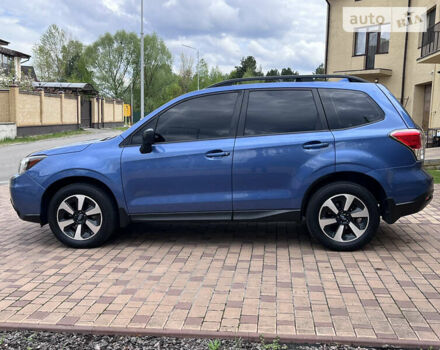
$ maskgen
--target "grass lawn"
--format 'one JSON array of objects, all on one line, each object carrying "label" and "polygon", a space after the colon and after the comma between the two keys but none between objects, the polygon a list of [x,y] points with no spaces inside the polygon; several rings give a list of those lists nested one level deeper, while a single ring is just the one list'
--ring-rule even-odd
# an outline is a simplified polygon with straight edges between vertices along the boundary
[{"label": "grass lawn", "polygon": [[117,127],[113,129],[118,130],[124,131],[130,128],[128,127],[130,126],[124,126],[122,127]]},{"label": "grass lawn", "polygon": [[64,137],[68,136],[72,136],[89,133],[90,132],[80,129],[78,130],[70,131],[48,134],[32,136],[24,137],[18,137],[14,139],[7,139],[0,141],[0,145],[5,145],[17,143],[27,142],[31,142],[41,140],[56,138]]},{"label": "grass lawn", "polygon": [[427,171],[430,175],[434,177],[434,183],[439,184],[440,184],[440,170],[427,170]]}]

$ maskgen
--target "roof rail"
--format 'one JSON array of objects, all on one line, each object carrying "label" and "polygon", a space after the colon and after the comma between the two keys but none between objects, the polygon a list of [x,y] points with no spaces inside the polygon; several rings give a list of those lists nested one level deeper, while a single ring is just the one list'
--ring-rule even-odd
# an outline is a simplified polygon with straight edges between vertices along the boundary
[{"label": "roof rail", "polygon": [[330,78],[340,78],[345,79],[349,82],[365,83],[369,83],[369,81],[358,77],[347,75],[335,75],[318,74],[314,75],[294,75],[272,76],[267,76],[253,77],[232,79],[226,80],[212,85],[207,88],[211,88],[232,85],[243,82],[254,81],[271,81],[294,80],[295,82],[299,82],[321,80],[325,79],[326,80]]}]

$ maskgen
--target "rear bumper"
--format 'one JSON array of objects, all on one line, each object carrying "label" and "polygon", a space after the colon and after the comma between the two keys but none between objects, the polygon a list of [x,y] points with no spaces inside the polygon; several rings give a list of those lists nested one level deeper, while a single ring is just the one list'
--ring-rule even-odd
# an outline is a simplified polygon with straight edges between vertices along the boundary
[{"label": "rear bumper", "polygon": [[408,202],[396,204],[393,198],[387,198],[384,203],[383,218],[387,223],[392,224],[402,217],[416,213],[422,210],[429,204],[433,197],[434,187],[432,182],[428,190],[428,191],[417,197],[415,200]]}]

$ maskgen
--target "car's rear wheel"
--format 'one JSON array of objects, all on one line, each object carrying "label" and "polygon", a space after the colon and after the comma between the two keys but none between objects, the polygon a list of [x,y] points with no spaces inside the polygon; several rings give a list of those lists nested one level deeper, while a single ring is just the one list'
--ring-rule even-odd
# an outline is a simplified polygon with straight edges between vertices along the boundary
[{"label": "car's rear wheel", "polygon": [[378,228],[380,220],[379,210],[377,201],[370,191],[364,187],[350,182],[336,182],[323,187],[313,194],[308,204],[306,212],[306,220],[309,231],[315,238],[328,248],[341,251],[358,249],[362,247],[372,239]]},{"label": "car's rear wheel", "polygon": [[53,197],[49,204],[48,211],[48,220],[52,231],[59,240],[70,247],[79,248],[89,248],[98,246],[105,242],[115,229],[117,224],[116,217],[116,212],[111,198],[101,189],[91,185],[78,183],[61,188]]}]

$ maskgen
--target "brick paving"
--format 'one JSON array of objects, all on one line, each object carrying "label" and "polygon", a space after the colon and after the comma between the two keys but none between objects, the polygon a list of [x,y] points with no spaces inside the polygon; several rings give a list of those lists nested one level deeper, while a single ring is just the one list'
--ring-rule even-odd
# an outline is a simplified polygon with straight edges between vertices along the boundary
[{"label": "brick paving", "polygon": [[0,328],[31,327],[87,330],[96,328],[119,331],[142,330],[146,333],[248,335],[278,336],[291,339],[305,339],[422,344],[440,344],[440,195],[421,213],[402,219],[392,226],[382,223],[375,239],[364,250],[343,253],[328,251],[310,239],[302,226],[286,223],[227,223],[149,224],[133,226],[117,234],[103,247],[91,250],[76,250],[65,247],[55,239],[48,228],[20,221],[10,205],[7,185],[0,188]]}]

